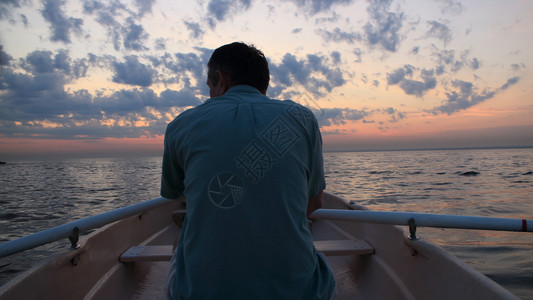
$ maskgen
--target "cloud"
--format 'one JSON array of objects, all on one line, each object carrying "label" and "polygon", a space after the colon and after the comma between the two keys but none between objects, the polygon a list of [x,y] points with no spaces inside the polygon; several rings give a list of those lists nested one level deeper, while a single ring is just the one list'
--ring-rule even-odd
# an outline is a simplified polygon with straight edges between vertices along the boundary
[{"label": "cloud", "polygon": [[393,85],[398,84],[403,80],[404,80],[406,76],[412,76],[413,72],[415,68],[411,65],[406,65],[402,68],[399,68],[390,73],[387,74],[387,80],[388,84]]},{"label": "cloud", "polygon": [[305,85],[309,76],[311,72],[309,68],[305,66],[305,60],[300,60],[293,54],[288,53],[283,56],[282,63],[278,65],[274,64],[270,64],[270,69],[273,76],[273,81],[276,82],[276,81],[283,85],[288,86],[292,84],[294,80],[300,84]]},{"label": "cloud", "polygon": [[120,46],[121,32],[124,32],[121,25],[115,19],[107,10],[103,10],[98,12],[98,16],[96,20],[97,22],[105,27],[108,33],[107,36],[111,38],[115,50],[120,50],[121,48]]},{"label": "cloud", "polygon": [[426,34],[426,37],[433,37],[443,41],[444,45],[446,45],[452,39],[452,35],[451,31],[448,26],[442,23],[435,21],[429,21],[426,23],[428,23],[430,27]]},{"label": "cloud", "polygon": [[363,50],[359,48],[355,48],[353,51],[353,52],[356,56],[355,62],[362,62],[362,58]]},{"label": "cloud", "polygon": [[336,23],[341,17],[341,15],[334,11],[332,11],[331,14],[331,16],[327,17],[320,17],[315,19],[315,25],[317,25],[327,23]]},{"label": "cloud", "polygon": [[326,12],[331,10],[333,6],[340,5],[345,5],[350,4],[354,1],[350,0],[288,0],[294,3],[295,5],[311,15],[317,14],[321,12]]},{"label": "cloud", "polygon": [[31,53],[27,55],[26,60],[27,64],[26,68],[28,71],[32,71],[38,74],[55,72],[53,70],[61,70],[66,73],[70,73],[70,66],[68,63],[68,56],[64,50],[60,51],[54,58],[53,53],[49,51],[36,50]]},{"label": "cloud", "polygon": [[194,39],[201,39],[203,36],[205,32],[202,30],[200,24],[196,22],[189,22],[184,20],[183,22],[189,31],[189,36]]},{"label": "cloud", "polygon": [[126,61],[123,63],[117,62],[113,63],[114,73],[113,82],[139,86],[146,87],[151,85],[153,81],[153,77],[156,75],[156,71],[149,66],[139,62],[138,57],[133,55],[125,57]]},{"label": "cloud", "polygon": [[16,7],[21,7],[21,2],[24,3],[28,1],[10,0],[2,0],[1,4],[4,5],[10,5]]},{"label": "cloud", "polygon": [[457,1],[449,0],[435,0],[442,3],[443,4],[441,7],[441,12],[445,14],[447,13],[460,14],[464,9],[464,8],[461,2]]},{"label": "cloud", "polygon": [[354,32],[347,32],[337,27],[332,31],[328,31],[324,29],[320,29],[316,30],[317,34],[321,36],[324,41],[329,43],[330,41],[337,43],[341,42],[345,42],[349,44],[353,44],[354,42],[362,40],[362,36],[358,33]]},{"label": "cloud", "polygon": [[511,69],[514,71],[519,71],[521,69],[525,69],[526,67],[527,66],[523,63],[517,64],[519,63],[515,63],[511,64]]},{"label": "cloud", "polygon": [[476,58],[473,58],[470,64],[471,68],[474,70],[475,70],[479,69],[481,65],[480,61]]},{"label": "cloud", "polygon": [[10,10],[13,8],[8,5],[15,6],[13,5],[18,5],[18,2],[13,0],[9,1],[2,1],[0,4],[0,21],[10,19],[12,19],[12,11]]},{"label": "cloud", "polygon": [[165,68],[159,72],[165,77],[161,80],[166,84],[177,83],[187,88],[194,90],[199,94],[207,95],[209,94],[207,85],[205,84],[207,76],[206,64],[213,50],[204,48],[197,47],[194,49],[198,52],[182,53],[176,53],[173,55],[167,53],[161,56],[151,58],[154,65],[161,65]]},{"label": "cloud", "polygon": [[134,4],[137,6],[139,13],[140,16],[142,16],[146,13],[151,13],[152,11],[152,7],[155,2],[155,0],[135,0]]},{"label": "cloud", "polygon": [[150,121],[155,121],[159,119],[158,114],[163,114],[169,112],[172,107],[186,107],[198,105],[200,102],[191,90],[185,89],[178,91],[167,89],[158,95],[151,89],[147,88],[139,89],[135,88],[130,90],[119,90],[108,96],[97,96],[95,97],[87,96],[98,110],[97,112],[109,117],[116,119],[130,118],[134,121],[139,121],[143,120]]},{"label": "cloud", "polygon": [[3,45],[0,45],[0,66],[8,66],[13,58],[3,50]]},{"label": "cloud", "polygon": [[144,30],[142,25],[135,24],[132,18],[128,18],[128,25],[122,28],[124,41],[123,44],[125,49],[129,50],[142,51],[149,49],[144,46],[149,36]]},{"label": "cloud", "polygon": [[87,59],[83,58],[72,61],[67,50],[61,49],[54,54],[53,52],[44,50],[36,50],[27,55],[26,59],[21,61],[20,66],[29,73],[40,74],[59,72],[67,77],[64,78],[69,81],[75,78],[85,77],[89,66]]},{"label": "cloud", "polygon": [[512,85],[517,84],[520,79],[520,77],[514,77],[509,79],[508,79],[506,83],[500,87],[501,90],[505,90],[509,88]]},{"label": "cloud", "polygon": [[[101,97],[95,97],[82,90],[71,93],[62,92],[56,93],[63,89],[40,86],[41,91],[33,90],[39,97],[31,97],[27,94],[22,96],[25,101],[21,104],[14,95],[8,95],[0,105],[0,135],[12,137],[23,137],[69,139],[76,139],[81,136],[91,139],[99,139],[105,137],[136,137],[160,135],[164,133],[164,129],[168,122],[167,117],[161,117],[169,113],[178,114],[182,109],[174,110],[173,108],[187,107],[199,104],[199,100],[189,91],[182,90],[178,91],[168,90],[163,91],[159,96],[150,89],[119,90],[109,96]],[[42,76],[37,76],[32,82],[43,79]],[[5,112],[7,108],[11,108],[9,117]]]},{"label": "cloud", "polygon": [[68,107],[68,103],[62,101],[65,97],[64,86],[66,82],[65,77],[58,73],[44,73],[32,75],[13,72],[11,69],[6,69],[0,79],[3,92],[0,111],[0,120],[5,121],[17,121],[24,122],[36,120],[45,120],[50,119]]},{"label": "cloud", "polygon": [[247,10],[251,7],[251,0],[210,0],[207,7],[208,21],[212,28],[216,27],[216,22],[225,21],[229,17],[233,15],[241,13]]},{"label": "cloud", "polygon": [[85,13],[92,14],[96,11],[100,10],[105,8],[105,5],[99,1],[93,0],[86,0],[84,1],[83,2],[83,8]]},{"label": "cloud", "polygon": [[165,91],[161,92],[160,97],[163,102],[168,103],[172,103],[173,106],[185,107],[198,105],[202,102],[199,101],[191,90],[184,89],[177,91],[166,89]]},{"label": "cloud", "polygon": [[163,38],[159,38],[155,40],[155,50],[165,50],[166,48],[166,40]]},{"label": "cloud", "polygon": [[396,52],[399,46],[401,39],[399,32],[401,28],[404,17],[403,13],[394,13],[388,11],[391,4],[392,0],[368,0],[369,4],[367,11],[369,15],[369,21],[365,24],[364,29],[367,43],[371,46],[378,45],[391,52]]},{"label": "cloud", "polygon": [[338,65],[341,61],[341,53],[337,51],[333,51],[330,56],[331,56],[333,64],[336,65]]},{"label": "cloud", "polygon": [[380,111],[390,116],[389,122],[394,123],[399,121],[400,120],[405,118],[405,115],[401,112],[400,112],[396,109],[392,107],[389,107]]},{"label": "cloud", "polygon": [[454,73],[458,72],[466,66],[468,66],[473,70],[480,68],[481,62],[476,58],[470,58],[470,52],[467,50],[463,51],[459,56],[459,58],[456,58],[456,51],[444,49],[445,50],[438,50],[434,48],[432,55],[435,59],[442,72],[447,68]]},{"label": "cloud", "polygon": [[459,80],[452,81],[452,85],[455,89],[446,93],[446,98],[441,106],[436,107],[429,112],[435,115],[442,113],[450,115],[456,112],[467,109],[494,97],[498,93],[507,89],[518,82],[520,78],[518,77],[513,77],[508,79],[506,83],[501,86],[500,88],[495,90],[485,89],[481,92],[477,92],[476,88],[472,83]]},{"label": "cloud", "polygon": [[405,93],[409,95],[414,95],[418,97],[422,97],[426,91],[435,88],[436,84],[436,80],[434,78],[430,78],[430,80],[426,81],[409,80],[405,80],[400,83],[400,86]]},{"label": "cloud", "polygon": [[436,77],[435,79],[434,74],[436,73],[432,70],[421,70],[419,75],[422,80],[414,80],[409,78],[414,76],[415,67],[411,65],[405,65],[404,67],[396,69],[392,72],[387,74],[387,81],[389,85],[399,85],[402,90],[408,95],[414,95],[418,97],[422,97],[427,91],[435,88],[437,83]]},{"label": "cloud", "polygon": [[127,50],[140,51],[149,50],[146,46],[149,35],[145,30],[143,26],[139,24],[136,20],[147,12],[151,12],[151,8],[153,4],[153,0],[148,1],[143,4],[141,0],[136,0],[136,6],[138,6],[139,12],[138,14],[132,11],[125,5],[118,1],[114,1],[107,3],[91,0],[84,0],[83,5],[84,13],[91,15],[96,15],[96,21],[106,29],[108,33],[107,35],[112,41],[115,50],[119,51],[123,48]]},{"label": "cloud", "polygon": [[[179,90],[166,89],[158,95],[150,88],[138,88],[118,90],[109,95],[92,95],[86,90],[71,90],[65,86],[72,80],[76,69],[83,63],[104,66],[111,65],[116,69],[115,79],[119,82],[144,86],[153,78],[155,70],[147,65],[140,63],[137,56],[127,56],[124,63],[111,63],[112,59],[92,56],[88,59],[72,60],[64,50],[60,50],[55,53],[48,51],[35,51],[31,53],[17,65],[6,66],[0,79],[0,89],[2,93],[2,101],[0,101],[0,135],[8,137],[25,137],[71,139],[87,138],[96,139],[107,137],[135,137],[161,135],[168,121],[168,113],[176,115],[186,107],[200,104],[196,89],[184,87]],[[24,73],[13,71],[20,66],[24,66]]]},{"label": "cloud", "polygon": [[62,0],[44,0],[44,9],[41,10],[41,13],[45,20],[50,23],[50,27],[52,34],[50,39],[55,42],[60,41],[66,43],[70,43],[71,41],[70,34],[71,36],[71,31],[78,34],[82,33],[82,29],[83,19],[77,18],[67,17],[64,12],[61,8],[66,2]]},{"label": "cloud", "polygon": [[421,81],[408,79],[404,79],[400,84],[400,88],[408,95],[414,95],[418,97],[422,97],[427,91],[435,88],[437,83],[436,78],[433,77],[433,71],[422,70],[421,78],[422,76],[423,81]]},{"label": "cloud", "polygon": [[269,93],[272,97],[287,96],[294,94],[294,86],[297,85],[304,88],[308,92],[309,92],[316,98],[323,96],[327,92],[331,92],[333,88],[341,86],[346,83],[346,74],[337,66],[341,59],[340,52],[334,51],[329,57],[318,54],[309,54],[303,59],[299,59],[294,55],[290,53],[286,53],[283,58],[281,63],[277,64],[269,61],[272,84]]},{"label": "cloud", "polygon": [[[9,22],[14,24],[17,22],[14,17],[14,9],[20,8],[21,7],[25,5],[31,5],[31,1],[29,0],[4,0],[0,1],[0,21],[5,20],[9,21]],[[22,14],[18,16],[20,16],[22,21],[26,26],[27,24],[27,18],[23,15]]]},{"label": "cloud", "polygon": [[358,121],[363,119],[371,113],[364,110],[360,110],[345,108],[324,108],[326,109],[321,109],[317,116],[318,123],[320,127],[335,125],[342,125],[346,124],[346,121]]}]

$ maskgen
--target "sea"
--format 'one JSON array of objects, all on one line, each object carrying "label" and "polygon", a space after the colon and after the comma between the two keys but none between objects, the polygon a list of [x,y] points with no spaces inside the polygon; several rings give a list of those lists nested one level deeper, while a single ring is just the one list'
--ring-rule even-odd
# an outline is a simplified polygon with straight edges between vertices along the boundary
[{"label": "sea", "polygon": [[[324,157],[327,191],[377,211],[393,211],[529,219],[533,220],[533,148],[518,149],[492,149],[350,152],[325,152]],[[51,227],[158,197],[161,172],[161,157],[143,157],[139,158],[100,158],[51,160],[47,161],[15,161],[0,165],[0,243]],[[417,229],[417,235],[438,245],[523,299],[533,299],[533,233],[454,229],[428,228],[422,227]],[[20,274],[42,259],[70,247],[69,241],[64,240],[0,259],[0,285]]]}]

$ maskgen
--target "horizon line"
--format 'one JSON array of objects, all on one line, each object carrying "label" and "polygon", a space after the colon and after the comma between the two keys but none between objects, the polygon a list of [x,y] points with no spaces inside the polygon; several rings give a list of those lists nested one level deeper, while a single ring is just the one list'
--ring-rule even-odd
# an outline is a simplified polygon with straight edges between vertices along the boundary
[{"label": "horizon line", "polygon": [[[323,153],[343,153],[366,152],[396,152],[419,151],[452,151],[475,150],[492,150],[533,149],[533,145],[528,146],[498,146],[476,147],[445,147],[423,148],[411,148],[389,149],[380,148],[372,149],[348,150],[323,150]],[[34,161],[40,161],[82,159],[99,159],[122,158],[126,159],[131,158],[151,158],[162,157],[162,155],[154,155],[146,153],[130,153],[126,154],[124,153],[120,156],[115,153],[109,153],[109,155],[96,156],[92,156],[86,153],[84,156],[76,156],[76,155],[65,157],[54,157],[50,154],[45,154],[38,158],[19,158],[11,160],[11,162]],[[9,160],[4,160],[0,158],[0,164],[5,164],[9,163]]]}]

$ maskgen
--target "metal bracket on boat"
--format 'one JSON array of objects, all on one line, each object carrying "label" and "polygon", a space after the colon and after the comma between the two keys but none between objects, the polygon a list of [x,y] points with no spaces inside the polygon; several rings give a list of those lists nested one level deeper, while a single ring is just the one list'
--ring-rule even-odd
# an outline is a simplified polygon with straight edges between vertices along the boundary
[{"label": "metal bracket on boat", "polygon": [[76,225],[76,227],[74,227],[71,234],[68,238],[71,243],[71,245],[70,250],[74,250],[79,248],[81,246],[78,244],[79,236],[79,229]]},{"label": "metal bracket on boat", "polygon": [[418,240],[418,237],[416,235],[416,227],[415,220],[414,218],[410,218],[408,221],[409,229],[409,239],[414,240]]},{"label": "metal bracket on boat", "polygon": [[179,209],[172,212],[172,217],[175,224],[180,228],[182,227],[185,219],[186,211],[185,209]]}]

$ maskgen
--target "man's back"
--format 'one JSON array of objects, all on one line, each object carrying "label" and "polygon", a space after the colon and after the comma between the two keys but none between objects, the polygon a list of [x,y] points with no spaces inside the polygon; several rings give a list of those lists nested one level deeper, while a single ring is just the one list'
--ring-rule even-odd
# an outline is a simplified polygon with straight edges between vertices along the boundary
[{"label": "man's back", "polygon": [[322,258],[316,254],[306,218],[306,210],[309,197],[316,195],[325,188],[321,150],[321,139],[316,120],[310,110],[290,101],[271,100],[250,86],[237,85],[224,94],[180,115],[167,129],[163,170],[162,197],[175,198],[183,193],[187,200],[187,217],[182,229],[176,256],[176,275],[173,289],[176,295],[193,298],[305,299],[330,295],[334,281]]}]

